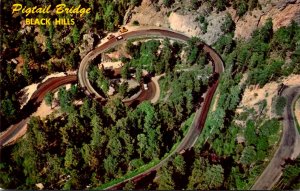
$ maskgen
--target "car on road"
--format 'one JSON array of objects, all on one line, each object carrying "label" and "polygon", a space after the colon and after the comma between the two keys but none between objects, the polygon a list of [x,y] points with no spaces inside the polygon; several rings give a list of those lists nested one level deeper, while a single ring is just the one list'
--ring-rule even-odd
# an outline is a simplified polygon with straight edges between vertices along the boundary
[{"label": "car on road", "polygon": [[123,35],[122,37],[121,35],[117,37],[117,40],[119,40],[123,39]]},{"label": "car on road", "polygon": [[111,34],[106,38],[109,40],[115,37],[113,34]]},{"label": "car on road", "polygon": [[129,32],[128,31],[128,29],[123,26],[124,27],[120,27],[122,28],[118,31],[121,33]]},{"label": "car on road", "polygon": [[184,149],[179,152],[177,153],[182,154],[186,152],[186,149]]},{"label": "car on road", "polygon": [[147,90],[148,90],[148,85],[146,84],[144,84],[144,89]]}]

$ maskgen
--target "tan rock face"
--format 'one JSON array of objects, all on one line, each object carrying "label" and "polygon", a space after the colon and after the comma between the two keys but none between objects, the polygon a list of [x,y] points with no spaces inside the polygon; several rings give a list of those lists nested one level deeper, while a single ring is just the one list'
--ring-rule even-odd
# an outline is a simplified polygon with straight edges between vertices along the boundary
[{"label": "tan rock face", "polygon": [[249,12],[241,18],[236,17],[236,11],[230,8],[229,11],[236,23],[235,37],[248,39],[256,28],[263,26],[268,18],[272,18],[273,22],[273,29],[276,30],[284,26],[288,26],[293,20],[300,23],[300,0],[284,0],[278,1],[279,0],[274,0],[270,2],[264,1],[259,1],[262,6],[262,10],[258,9]]},{"label": "tan rock face", "polygon": [[132,16],[130,20],[130,22],[132,22],[136,20],[141,24],[139,25],[155,26],[168,27],[168,20],[166,15],[168,10],[163,7],[161,7],[158,9],[152,4],[150,0],[143,0],[141,6],[137,7],[136,6],[132,12]]},{"label": "tan rock face", "polygon": [[[177,13],[172,12],[169,17],[170,28],[174,30],[177,30],[184,33],[189,35],[190,36],[199,36],[201,33],[201,31],[197,22],[195,22],[196,16],[192,15],[181,15]],[[190,30],[193,29],[195,30]]]},{"label": "tan rock face", "polygon": [[44,187],[42,183],[37,183],[36,186],[38,188],[41,190],[45,188]]},{"label": "tan rock face", "polygon": [[298,21],[300,24],[300,3],[296,3],[298,4],[288,4],[284,9],[280,11],[277,7],[273,7],[266,15],[263,15],[259,24],[259,26],[263,25],[269,17],[273,19],[273,29],[276,30],[280,28],[281,27],[289,25],[292,21],[293,20]]},{"label": "tan rock face", "polygon": [[[267,101],[267,105],[266,108],[271,108],[273,96],[277,96],[278,89],[280,84],[282,83],[288,86],[295,86],[300,84],[300,75],[289,75],[291,76],[278,80],[277,82],[273,82],[267,83],[264,87],[260,88],[259,86],[250,86],[246,88],[242,99],[240,103],[239,108],[244,108],[242,107],[250,108],[254,108],[257,112],[259,108],[257,104],[262,101],[265,100]],[[273,116],[271,109],[268,109],[267,114],[271,119]],[[240,109],[239,112],[241,112]]]},{"label": "tan rock face", "polygon": [[243,18],[238,18],[236,15],[236,11],[233,9],[231,9],[230,12],[236,23],[236,27],[235,36],[237,38],[243,38],[248,39],[251,35],[253,31],[257,28],[259,22],[262,15],[263,14],[261,10],[253,10],[251,14],[247,13]]},{"label": "tan rock face", "polygon": [[168,9],[161,5],[162,4],[153,3],[149,0],[143,0],[141,6],[133,8],[132,15],[130,20],[131,24],[136,19],[142,26],[154,26],[169,27],[174,30],[182,32],[190,36],[200,36],[207,44],[212,44],[224,33],[220,29],[227,11],[229,12],[236,24],[235,37],[247,39],[251,37],[252,32],[259,27],[263,26],[268,18],[273,18],[274,31],[281,27],[289,25],[293,19],[300,24],[300,0],[259,0],[259,4],[261,5],[261,9],[257,8],[251,12],[247,12],[243,17],[238,17],[235,10],[231,7],[227,8],[227,10],[223,12],[217,13],[214,10],[205,17],[209,24],[207,29],[207,33],[203,33],[196,19],[201,13],[205,12],[205,4],[196,11],[188,9],[188,5],[187,1],[182,4],[177,0],[173,8]]}]

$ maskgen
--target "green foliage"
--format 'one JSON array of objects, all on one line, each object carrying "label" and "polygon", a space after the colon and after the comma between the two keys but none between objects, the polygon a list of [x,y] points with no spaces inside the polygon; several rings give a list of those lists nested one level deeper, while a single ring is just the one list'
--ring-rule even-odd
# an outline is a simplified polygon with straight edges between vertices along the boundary
[{"label": "green foliage", "polygon": [[190,177],[189,178],[189,183],[187,189],[191,189],[189,190],[196,189],[200,189],[202,188],[201,185],[203,181],[204,177],[205,168],[206,166],[205,162],[203,158],[196,158],[196,160],[194,161],[192,173]]},{"label": "green foliage", "polygon": [[5,100],[1,100],[1,106],[0,104],[1,110],[1,112],[3,112],[5,116],[9,117],[13,117],[16,113],[17,112],[15,107],[14,104],[11,99],[3,99]]},{"label": "green foliage", "polygon": [[135,189],[135,183],[131,181],[127,182],[123,188],[125,190],[131,190]]},{"label": "green foliage", "polygon": [[300,183],[299,185],[300,173],[300,158],[298,157],[297,159],[289,164],[289,163],[286,165],[283,171],[282,180],[282,185],[281,189],[299,189]]},{"label": "green foliage", "polygon": [[135,26],[139,26],[140,25],[138,21],[136,20],[134,20],[132,24]]},{"label": "green foliage", "polygon": [[252,37],[254,41],[258,42],[262,42],[269,43],[273,36],[273,23],[271,18],[268,18],[264,26],[257,30],[253,32]]},{"label": "green foliage", "polygon": [[129,79],[130,78],[129,67],[130,67],[129,64],[125,64],[122,68],[121,71],[121,75],[123,79]]},{"label": "green foliage", "polygon": [[88,75],[89,81],[90,79],[93,83],[94,82],[99,78],[103,79],[102,78],[104,77],[102,72],[99,70],[98,70],[97,66],[96,66],[92,64],[91,63],[89,70]]},{"label": "green foliage", "polygon": [[159,176],[160,177],[158,183],[158,189],[161,190],[171,190],[175,188],[175,184],[169,169],[166,168],[168,167],[161,167],[163,168],[159,169],[157,173]]},{"label": "green foliage", "polygon": [[195,10],[197,10],[198,9],[200,4],[199,0],[190,0],[191,4],[191,7]]},{"label": "green foliage", "polygon": [[267,151],[269,147],[268,140],[269,139],[265,136],[260,136],[259,138],[256,146],[258,151]]},{"label": "green foliage", "polygon": [[107,3],[105,7],[104,8],[104,12],[103,17],[104,25],[107,27],[104,29],[111,31],[113,31],[116,27],[117,25],[120,21],[120,15],[116,12],[114,11],[115,7],[116,6],[114,2],[110,2],[112,3]]},{"label": "green foliage", "polygon": [[206,160],[201,157],[199,158],[201,159],[196,159],[194,162],[193,167],[192,174],[189,178],[189,183],[187,188],[190,189],[199,189],[204,190],[213,189],[217,189],[221,187],[223,183],[224,179],[224,170],[221,165],[210,165],[207,160]]},{"label": "green foliage", "polygon": [[91,146],[96,147],[100,147],[101,145],[101,134],[100,134],[101,132],[100,127],[102,127],[98,125],[99,123],[97,122],[101,120],[95,116],[94,116],[92,120],[93,127],[92,132],[91,138],[92,138],[91,142]]},{"label": "green foliage", "polygon": [[64,88],[60,88],[58,92],[58,100],[61,107],[61,110],[64,112],[70,112],[71,104],[71,97],[68,91]]},{"label": "green foliage", "polygon": [[277,53],[283,57],[288,50],[293,49],[296,47],[294,38],[295,38],[297,31],[299,31],[300,29],[300,27],[292,23],[291,25],[287,27],[283,27],[279,29],[275,32],[273,37],[271,41],[271,46],[274,51],[279,52]]},{"label": "green foliage", "polygon": [[133,169],[138,169],[139,167],[144,165],[144,161],[141,159],[135,159],[130,162],[130,167]]},{"label": "green foliage", "polygon": [[281,96],[277,98],[275,106],[276,114],[278,115],[282,115],[283,112],[286,105],[286,98]]},{"label": "green foliage", "polygon": [[29,66],[28,62],[25,62],[24,66],[23,67],[22,73],[26,80],[29,85],[32,81],[32,71]]},{"label": "green foliage", "polygon": [[206,188],[204,189],[217,189],[221,187],[223,183],[224,179],[224,170],[222,166],[220,165],[212,165],[212,166],[206,169],[205,184],[204,184]]},{"label": "green foliage", "polygon": [[174,2],[174,0],[163,0],[163,4],[167,7],[170,8],[168,7],[172,7],[171,6]]},{"label": "green foliage", "polygon": [[130,3],[134,6],[138,6],[141,2],[141,0],[130,0]]},{"label": "green foliage", "polygon": [[49,27],[49,35],[50,39],[52,39],[54,35],[55,31],[55,29],[53,23],[51,23],[51,25]]},{"label": "green foliage", "polygon": [[185,174],[185,170],[186,166],[184,159],[182,155],[177,155],[173,161],[173,165],[174,165],[176,169],[175,169],[179,174],[183,175]]},{"label": "green foliage", "polygon": [[198,18],[198,19],[200,23],[204,23],[205,21],[205,16],[204,15],[200,15]]},{"label": "green foliage", "polygon": [[257,137],[255,124],[254,121],[250,120],[248,122],[247,120],[246,128],[244,133],[246,140],[247,145],[256,145],[257,141]]},{"label": "green foliage", "polygon": [[65,160],[64,165],[66,168],[70,168],[73,163],[73,159],[74,161],[73,156],[73,149],[72,148],[68,148],[66,151],[66,154],[64,160]]},{"label": "green foliage", "polygon": [[142,74],[142,69],[141,68],[137,68],[135,73],[135,77],[138,82],[141,83],[142,81],[142,77],[143,79]]},{"label": "green foliage", "polygon": [[271,60],[270,63],[260,67],[256,68],[250,73],[249,80],[250,84],[258,84],[262,87],[263,86],[270,81],[273,80],[277,79],[278,77],[282,75],[282,67],[284,63],[282,60]]},{"label": "green foliage", "polygon": [[200,27],[202,31],[204,34],[207,33],[207,30],[209,23],[205,20],[201,25]]},{"label": "green foliage", "polygon": [[146,43],[143,43],[140,50],[140,54],[141,56],[139,62],[144,65],[146,65],[145,69],[149,71],[149,72],[153,72],[154,70],[154,66],[157,59],[156,60],[156,55],[158,48],[160,44],[158,41],[154,40],[151,40]]},{"label": "green foliage", "polygon": [[230,33],[235,31],[235,24],[233,20],[232,19],[231,15],[228,13],[227,12],[225,19],[225,20],[221,27],[221,30],[225,32],[226,33]]},{"label": "green foliage", "polygon": [[98,89],[98,90],[102,90],[102,92],[106,95],[109,89],[109,80],[105,73],[106,72],[101,69],[98,69],[98,67],[92,64],[91,65],[89,69],[88,75],[89,81],[90,79],[92,83],[95,84]]},{"label": "green foliage", "polygon": [[245,147],[245,148],[242,153],[241,159],[240,160],[242,164],[246,165],[250,165],[252,163],[256,161],[256,154],[255,150],[253,146],[248,146],[250,147]]},{"label": "green foliage", "polygon": [[244,0],[242,0],[238,2],[237,9],[237,15],[241,17],[242,16],[246,13],[248,9],[248,5],[246,1]]},{"label": "green foliage", "polygon": [[52,55],[54,54],[54,49],[51,39],[48,37],[46,40],[46,47],[49,54]]},{"label": "green foliage", "polygon": [[91,158],[91,153],[92,155],[91,151],[92,152],[91,148],[88,144],[84,144],[82,148],[81,149],[82,158],[83,158],[86,164],[88,164]]},{"label": "green foliage", "polygon": [[45,98],[45,103],[52,108],[52,103],[54,98],[54,94],[52,92],[48,92],[45,96],[44,100]]},{"label": "green foliage", "polygon": [[125,97],[126,94],[128,89],[128,83],[126,82],[124,82],[120,84],[118,89],[118,93],[122,96],[120,97]]},{"label": "green foliage", "polygon": [[217,0],[216,3],[216,7],[218,11],[224,11],[226,8],[226,2],[228,1],[224,0],[226,1],[222,0]]},{"label": "green foliage", "polygon": [[[155,73],[159,74],[172,70],[178,58],[178,55],[181,49],[180,45],[176,44],[175,42],[173,46],[168,39],[165,39],[163,43],[163,48],[159,50],[160,42],[156,40],[151,40],[146,42],[142,44],[134,45],[130,40],[126,45],[126,51],[132,55],[134,59],[130,59],[130,66],[135,68],[137,72],[141,72],[142,69],[144,69],[151,73]],[[138,77],[141,77],[139,73]]]},{"label": "green foliage", "polygon": [[248,3],[249,6],[249,10],[252,10],[256,8],[259,4],[258,0],[250,0]]},{"label": "green foliage", "polygon": [[272,120],[266,120],[268,121],[264,122],[260,128],[260,133],[262,136],[269,137],[272,135],[276,134],[278,131],[280,126],[280,122],[279,121],[275,119],[270,119]]},{"label": "green foliage", "polygon": [[188,41],[187,53],[188,55],[187,60],[187,64],[191,65],[195,64],[200,55],[201,51],[199,48],[199,46],[202,42],[199,38],[193,37]]},{"label": "green foliage", "polygon": [[107,173],[111,175],[115,174],[116,173],[117,165],[118,162],[117,162],[116,158],[113,158],[113,157],[109,155],[105,160],[104,158],[104,167]]},{"label": "green foliage", "polygon": [[78,43],[80,39],[80,32],[77,26],[75,25],[72,30],[72,37],[74,44],[78,44]]},{"label": "green foliage", "polygon": [[231,51],[232,51],[234,44],[233,38],[233,34],[227,34],[219,38],[215,45],[216,50],[220,53],[223,54],[225,53],[226,54],[230,52]]}]

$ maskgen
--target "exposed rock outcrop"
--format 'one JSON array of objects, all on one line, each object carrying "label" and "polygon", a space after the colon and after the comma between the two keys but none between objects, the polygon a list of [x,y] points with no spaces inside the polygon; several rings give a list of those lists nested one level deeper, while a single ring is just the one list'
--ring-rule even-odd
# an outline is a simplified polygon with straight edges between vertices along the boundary
[{"label": "exposed rock outcrop", "polygon": [[286,8],[288,4],[294,4],[298,1],[296,0],[283,0],[281,1],[275,6],[281,11]]}]

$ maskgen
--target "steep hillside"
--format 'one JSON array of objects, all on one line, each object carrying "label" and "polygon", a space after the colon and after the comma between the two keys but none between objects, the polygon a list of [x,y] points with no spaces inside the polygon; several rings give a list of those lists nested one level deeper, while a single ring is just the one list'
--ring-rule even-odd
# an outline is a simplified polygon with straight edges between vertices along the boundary
[{"label": "steep hillside", "polygon": [[[250,9],[241,15],[239,7],[235,7],[234,2],[230,1],[224,10],[220,11],[213,6],[211,2],[190,0],[174,1],[170,6],[166,6],[164,1],[143,0],[140,6],[134,8],[129,15],[129,19],[125,19],[127,23],[132,23],[137,20],[140,25],[153,26],[159,26],[166,27],[194,36],[201,36],[202,39],[209,44],[216,42],[218,38],[225,33],[221,30],[221,26],[225,21],[226,13],[230,13],[236,25],[235,36],[237,38],[243,38],[248,39],[253,31],[258,27],[263,26],[267,19],[268,18],[273,18],[274,31],[283,26],[288,26],[293,19],[300,24],[300,0],[260,0],[255,8]],[[199,20],[202,16],[205,17],[204,23]],[[199,4],[194,5],[195,2]]]}]

